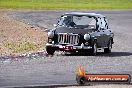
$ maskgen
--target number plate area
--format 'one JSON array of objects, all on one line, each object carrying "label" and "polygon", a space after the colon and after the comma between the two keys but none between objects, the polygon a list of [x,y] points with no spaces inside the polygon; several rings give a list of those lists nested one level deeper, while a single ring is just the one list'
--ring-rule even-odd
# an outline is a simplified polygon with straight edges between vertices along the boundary
[{"label": "number plate area", "polygon": [[58,47],[65,50],[73,50],[73,46],[71,45],[62,45]]}]

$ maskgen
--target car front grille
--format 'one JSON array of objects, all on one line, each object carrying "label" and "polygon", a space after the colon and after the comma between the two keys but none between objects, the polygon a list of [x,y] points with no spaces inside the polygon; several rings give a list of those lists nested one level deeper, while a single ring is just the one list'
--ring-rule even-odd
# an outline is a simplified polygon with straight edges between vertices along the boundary
[{"label": "car front grille", "polygon": [[79,41],[79,37],[81,37],[77,34],[67,33],[59,33],[58,36],[58,43],[61,44],[67,44],[78,45]]}]

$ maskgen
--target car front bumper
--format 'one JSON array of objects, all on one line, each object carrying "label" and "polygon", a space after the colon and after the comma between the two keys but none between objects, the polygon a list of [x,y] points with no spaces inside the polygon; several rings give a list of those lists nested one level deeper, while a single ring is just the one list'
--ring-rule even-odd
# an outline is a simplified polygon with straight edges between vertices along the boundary
[{"label": "car front bumper", "polygon": [[81,46],[69,45],[63,45],[51,44],[47,43],[46,46],[46,47],[50,47],[55,49],[56,50],[69,51],[73,51],[71,50],[75,51],[80,50],[85,50],[92,49],[92,47],[90,46],[84,46],[84,44],[79,45]]}]

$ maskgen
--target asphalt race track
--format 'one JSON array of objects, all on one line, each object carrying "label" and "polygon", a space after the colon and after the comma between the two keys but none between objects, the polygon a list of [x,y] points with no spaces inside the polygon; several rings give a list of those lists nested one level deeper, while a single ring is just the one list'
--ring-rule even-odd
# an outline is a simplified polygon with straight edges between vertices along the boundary
[{"label": "asphalt race track", "polygon": [[[19,86],[40,85],[62,85],[60,84],[67,85],[71,85],[76,84],[75,78],[76,76],[77,69],[80,65],[85,68],[88,72],[89,73],[124,73],[132,75],[132,10],[115,10],[111,11],[85,11],[88,12],[94,12],[99,13],[104,15],[108,18],[109,24],[111,28],[114,32],[115,33],[113,49],[111,54],[103,54],[103,50],[100,51],[97,56],[92,56],[80,54],[70,55],[65,55],[64,53],[58,52],[53,56],[36,56],[34,55],[30,57],[18,60],[12,60],[8,59],[4,61],[0,59],[0,85],[1,87],[10,86]],[[23,22],[38,26],[42,28],[43,31],[46,28],[52,28],[52,24],[56,23],[58,17],[59,17],[65,12],[69,12],[67,11],[14,11],[9,13],[9,15],[14,17],[17,20],[23,21]]]}]

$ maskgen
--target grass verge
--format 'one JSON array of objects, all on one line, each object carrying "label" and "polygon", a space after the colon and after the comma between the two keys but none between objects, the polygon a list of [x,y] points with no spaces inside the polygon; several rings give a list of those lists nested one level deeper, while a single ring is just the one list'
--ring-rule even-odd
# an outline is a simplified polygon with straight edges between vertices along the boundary
[{"label": "grass verge", "polygon": [[77,10],[82,9],[132,9],[132,0],[0,0],[0,8],[16,9],[54,9],[52,10],[57,9],[79,9]]},{"label": "grass verge", "polygon": [[13,43],[9,42],[11,43],[5,43],[4,46],[15,53],[18,53],[28,51],[32,51],[36,49],[37,49],[37,45],[35,43],[29,42],[16,43],[12,42]]}]

